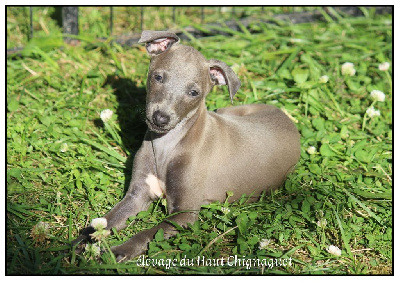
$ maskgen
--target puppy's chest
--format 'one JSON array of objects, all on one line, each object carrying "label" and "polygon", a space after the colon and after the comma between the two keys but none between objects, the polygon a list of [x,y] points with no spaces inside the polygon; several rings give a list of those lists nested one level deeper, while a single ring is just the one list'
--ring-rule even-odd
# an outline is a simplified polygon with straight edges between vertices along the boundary
[{"label": "puppy's chest", "polygon": [[[164,183],[166,183],[168,166],[171,162],[176,156],[179,152],[179,139],[174,136],[168,134],[158,139],[152,140],[153,152],[155,158],[156,166],[157,179],[158,178]],[[166,187],[162,187],[164,191]]]}]

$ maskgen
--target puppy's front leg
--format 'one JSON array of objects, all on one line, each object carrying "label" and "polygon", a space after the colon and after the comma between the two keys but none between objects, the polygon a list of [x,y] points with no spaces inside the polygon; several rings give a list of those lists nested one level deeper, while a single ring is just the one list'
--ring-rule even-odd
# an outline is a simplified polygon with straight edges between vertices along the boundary
[{"label": "puppy's front leg", "polygon": [[168,238],[175,235],[178,231],[176,229],[175,224],[185,227],[189,223],[193,223],[197,220],[199,210],[204,202],[202,192],[195,196],[189,187],[199,187],[200,185],[191,179],[187,179],[185,176],[185,171],[189,168],[182,162],[178,162],[174,165],[170,165],[168,171],[167,170],[166,187],[167,192],[166,195],[169,213],[171,215],[159,224],[151,229],[145,230],[135,235],[125,243],[111,248],[116,257],[119,262],[131,259],[145,252],[148,248],[148,243],[153,239],[156,232],[162,228],[164,232],[164,237]]},{"label": "puppy's front leg", "polygon": [[[155,164],[151,141],[146,141],[146,138],[136,155],[134,160],[132,177],[128,191],[126,195],[121,202],[120,202],[110,211],[103,217],[107,220],[106,230],[109,230],[113,228],[120,230],[126,226],[126,220],[130,217],[135,215],[139,212],[146,209],[152,201],[161,195],[161,190],[159,187],[155,187],[157,183],[148,181],[151,177],[155,178]],[[96,230],[91,226],[89,226],[84,229],[79,237],[72,242],[73,246],[84,240],[87,240],[91,234]]]},{"label": "puppy's front leg", "polygon": [[135,235],[130,239],[121,245],[110,248],[115,255],[118,262],[126,261],[135,257],[145,252],[148,248],[148,243],[153,239],[155,234],[158,230],[162,228],[164,232],[164,237],[168,238],[176,234],[177,230],[171,222],[175,222],[177,224],[181,226],[185,226],[189,223],[193,223],[197,220],[198,216],[198,212],[192,211],[183,211],[169,217],[161,223],[151,229],[145,230]]}]

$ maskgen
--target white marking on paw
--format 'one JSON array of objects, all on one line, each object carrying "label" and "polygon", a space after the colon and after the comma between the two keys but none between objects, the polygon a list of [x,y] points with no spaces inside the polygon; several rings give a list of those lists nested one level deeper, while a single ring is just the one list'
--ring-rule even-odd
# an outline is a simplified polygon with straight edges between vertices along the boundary
[{"label": "white marking on paw", "polygon": [[155,196],[160,197],[163,195],[163,187],[160,186],[162,185],[164,186],[162,181],[158,179],[155,175],[151,174],[150,174],[146,177],[145,181],[148,186],[149,186],[150,190]]}]

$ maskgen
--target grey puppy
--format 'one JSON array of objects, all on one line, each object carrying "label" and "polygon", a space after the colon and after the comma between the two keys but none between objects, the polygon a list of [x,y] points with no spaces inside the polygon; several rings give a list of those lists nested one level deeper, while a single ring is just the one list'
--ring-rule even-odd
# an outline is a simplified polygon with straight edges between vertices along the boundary
[{"label": "grey puppy", "polygon": [[[106,229],[115,228],[119,230],[125,227],[128,218],[147,208],[152,201],[160,197],[166,197],[171,217],[151,229],[140,232],[123,244],[111,248],[118,261],[128,260],[145,252],[148,244],[158,230],[163,227],[165,237],[170,237],[178,232],[171,222],[184,226],[197,220],[200,206],[215,201],[225,201],[227,191],[233,191],[233,196],[228,199],[233,202],[243,194],[252,195],[254,200],[263,191],[269,191],[280,186],[300,158],[300,136],[295,126],[287,116],[276,107],[260,104],[231,107],[220,109],[215,112],[208,112],[205,106],[205,98],[215,85],[227,85],[231,100],[240,86],[240,81],[231,68],[223,62],[214,59],[208,60],[199,52],[192,47],[181,45],[176,34],[165,31],[143,31],[140,43],[144,43],[151,58],[147,83],[146,119],[148,127],[144,140],[134,159],[132,178],[126,197],[101,219],[106,223]],[[94,231],[93,226],[88,226],[74,243],[86,238]]]}]

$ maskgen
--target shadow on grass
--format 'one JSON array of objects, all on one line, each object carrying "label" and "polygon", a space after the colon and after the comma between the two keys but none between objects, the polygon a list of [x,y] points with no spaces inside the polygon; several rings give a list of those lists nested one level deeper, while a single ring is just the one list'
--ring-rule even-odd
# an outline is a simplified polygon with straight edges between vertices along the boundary
[{"label": "shadow on grass", "polygon": [[147,129],[147,126],[145,122],[145,113],[146,91],[145,87],[138,87],[132,80],[114,75],[109,75],[103,86],[110,85],[113,89],[118,101],[117,113],[121,130],[121,139],[126,152],[128,156],[125,166],[124,172],[125,176],[124,194],[127,192],[131,178],[133,161],[135,154],[140,147]]}]

